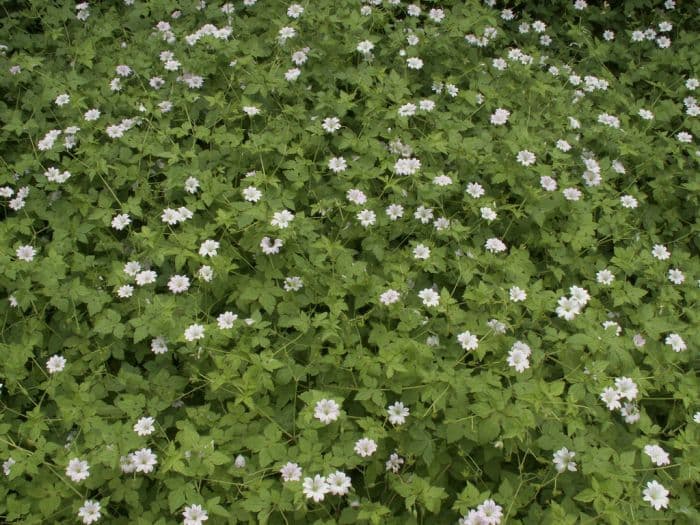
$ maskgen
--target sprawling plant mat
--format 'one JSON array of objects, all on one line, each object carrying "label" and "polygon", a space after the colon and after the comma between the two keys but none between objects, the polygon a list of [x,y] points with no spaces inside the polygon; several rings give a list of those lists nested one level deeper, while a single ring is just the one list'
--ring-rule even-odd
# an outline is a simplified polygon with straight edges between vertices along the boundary
[{"label": "sprawling plant mat", "polygon": [[0,458],[0,522],[29,524],[206,525],[229,524],[589,524],[700,523],[699,259],[700,103],[699,6],[693,1],[545,2],[351,0],[257,1],[116,0],[84,3],[8,0],[0,6]]}]

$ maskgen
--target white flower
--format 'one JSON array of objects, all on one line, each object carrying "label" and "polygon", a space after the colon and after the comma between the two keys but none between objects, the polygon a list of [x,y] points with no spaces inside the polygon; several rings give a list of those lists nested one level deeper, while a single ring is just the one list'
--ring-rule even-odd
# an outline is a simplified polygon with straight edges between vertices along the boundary
[{"label": "white flower", "polygon": [[197,324],[192,324],[184,331],[184,336],[187,341],[193,341],[201,339],[204,337],[204,326]]},{"label": "white flower", "polygon": [[438,217],[433,223],[434,226],[437,231],[442,231],[448,229],[450,226],[450,220],[444,217]]},{"label": "white flower", "polygon": [[99,520],[101,516],[101,506],[99,502],[92,500],[86,500],[83,505],[79,508],[78,515],[82,520],[85,525],[89,525]]},{"label": "white flower", "polygon": [[206,265],[204,265],[198,270],[197,275],[198,277],[206,282],[211,282],[211,279],[212,281],[214,275],[213,270],[210,266]]},{"label": "white flower", "polygon": [[681,270],[676,268],[672,268],[674,269],[669,269],[668,274],[668,279],[673,283],[678,285],[682,284],[685,280],[685,276]]},{"label": "white flower", "polygon": [[302,65],[307,61],[308,57],[306,53],[309,49],[310,48],[305,48],[305,49],[294,52],[291,57],[292,62],[293,62],[297,65]]},{"label": "white flower", "polygon": [[208,514],[206,510],[204,510],[202,506],[194,504],[195,505],[186,506],[183,511],[183,525],[202,525],[202,521],[203,522],[208,520]]},{"label": "white flower", "polygon": [[134,425],[133,430],[140,436],[147,436],[153,433],[155,430],[154,424],[155,420],[153,417],[148,416],[140,418]]},{"label": "white flower", "polygon": [[504,71],[508,66],[506,61],[502,58],[494,58],[492,62],[492,66],[496,69],[500,71]]},{"label": "white flower", "polygon": [[296,291],[300,290],[303,286],[303,281],[301,277],[295,276],[285,278],[283,285],[284,290],[289,292],[290,291]]},{"label": "white flower", "polygon": [[37,251],[30,245],[24,245],[17,248],[16,253],[16,257],[20,260],[27,262],[32,262]]},{"label": "white flower", "polygon": [[365,193],[358,189],[353,189],[348,190],[346,194],[346,198],[352,203],[360,205],[364,204],[367,200]]},{"label": "white flower", "polygon": [[297,4],[292,4],[288,7],[287,11],[287,15],[292,18],[297,19],[304,11],[304,9],[301,5]]},{"label": "white flower", "polygon": [[640,420],[641,415],[639,409],[636,404],[632,403],[624,403],[620,411],[621,414],[624,418],[626,423],[631,424],[635,423]]},{"label": "white flower", "polygon": [[397,290],[389,289],[381,294],[379,298],[380,302],[385,305],[390,305],[395,303],[399,301],[400,297],[400,294]]},{"label": "white flower", "polygon": [[581,305],[576,299],[563,296],[558,299],[558,305],[556,309],[557,316],[564,319],[568,321],[572,320],[580,313]]},{"label": "white flower", "polygon": [[365,40],[360,42],[359,42],[356,48],[357,51],[363,54],[368,55],[369,55],[374,48],[374,44],[370,41],[369,40]]},{"label": "white flower", "polygon": [[135,281],[138,286],[142,286],[156,282],[157,275],[155,271],[149,270],[145,270],[136,274]]},{"label": "white flower", "polygon": [[322,129],[328,133],[333,133],[341,128],[340,120],[336,117],[326,117],[322,122]]},{"label": "white flower", "polygon": [[62,356],[58,355],[54,355],[48,359],[46,363],[46,367],[48,372],[52,374],[63,371],[65,367],[67,360]]},{"label": "white flower", "polygon": [[165,83],[165,81],[160,77],[155,77],[149,78],[149,84],[153,89],[157,90],[161,88]]},{"label": "white flower", "polygon": [[581,191],[575,188],[565,188],[562,192],[566,200],[573,201],[578,201],[581,197],[582,195]]},{"label": "white flower", "polygon": [[290,222],[294,219],[294,214],[289,211],[285,209],[279,212],[275,212],[271,221],[271,225],[283,229],[288,227]]},{"label": "white flower", "polygon": [[670,47],[671,43],[671,39],[665,36],[660,36],[655,40],[659,48],[666,48]]},{"label": "white flower", "polygon": [[615,34],[614,32],[610,30],[607,30],[603,32],[603,37],[606,41],[610,41],[614,40],[615,36]]},{"label": "white flower", "polygon": [[396,204],[390,204],[385,210],[386,215],[393,221],[398,219],[402,217],[404,213],[404,209],[402,205]]},{"label": "white flower", "polygon": [[413,250],[413,254],[414,258],[424,260],[429,258],[431,253],[429,248],[422,244],[418,244]]},{"label": "white flower", "polygon": [[60,172],[56,167],[50,167],[43,173],[50,182],[63,183],[71,177],[70,172],[66,171]]},{"label": "white flower", "polygon": [[429,112],[434,110],[436,105],[435,102],[429,99],[424,99],[419,101],[419,105],[418,106],[420,110],[424,111]]},{"label": "white flower", "polygon": [[491,319],[487,322],[487,326],[488,326],[497,334],[502,334],[506,333],[507,328],[505,324],[501,322],[496,319]]},{"label": "white flower", "polygon": [[78,459],[79,458],[72,458],[69,462],[66,468],[65,472],[67,476],[71,478],[71,480],[75,482],[79,482],[88,478],[90,474],[89,471],[89,466],[87,461]]},{"label": "white flower", "polygon": [[326,476],[326,483],[328,484],[330,493],[336,495],[342,496],[347,494],[352,486],[351,483],[351,478],[341,471],[337,471]]},{"label": "white flower", "polygon": [[289,68],[285,73],[285,80],[289,81],[290,82],[294,81],[300,76],[301,72],[302,71],[298,68]]},{"label": "white flower", "polygon": [[141,266],[139,262],[135,261],[130,261],[125,264],[123,271],[129,276],[134,277],[141,271]]},{"label": "white flower", "polygon": [[288,39],[293,38],[297,34],[295,29],[291,27],[284,27],[279,30],[278,35],[278,39],[280,44],[284,44]]},{"label": "white flower", "polygon": [[458,334],[457,339],[463,349],[468,351],[471,350],[475,350],[478,346],[478,338],[469,331],[466,331]]},{"label": "white flower", "polygon": [[499,253],[505,251],[507,248],[505,244],[501,240],[497,238],[489,238],[485,244],[485,249],[492,253]]},{"label": "white flower", "polygon": [[485,194],[484,188],[478,183],[468,183],[466,191],[472,198],[479,198]]},{"label": "white flower", "polygon": [[312,478],[308,477],[304,479],[302,489],[305,496],[309,499],[313,499],[314,502],[318,502],[323,501],[325,495],[330,491],[330,487],[326,481],[325,478],[317,474]]},{"label": "white flower", "polygon": [[524,301],[527,297],[526,292],[522,289],[516,286],[509,288],[509,296],[512,302],[520,302]]},{"label": "white flower", "polygon": [[257,202],[262,196],[262,192],[254,186],[250,186],[242,189],[242,194],[245,200],[251,202]]},{"label": "white flower", "polygon": [[571,297],[571,299],[576,301],[582,308],[587,304],[590,299],[590,294],[586,289],[576,286],[571,286],[569,290]]},{"label": "white flower", "polygon": [[404,424],[407,416],[409,416],[410,412],[409,408],[404,406],[403,402],[398,401],[391,405],[387,409],[388,416],[390,422],[395,425],[400,425]]},{"label": "white flower", "polygon": [[431,288],[427,288],[422,290],[418,294],[419,298],[421,298],[424,305],[428,307],[434,307],[439,305],[439,295],[436,291]]},{"label": "white flower", "polygon": [[649,457],[654,464],[658,466],[669,465],[670,463],[669,455],[661,446],[654,444],[652,445],[647,445],[644,447],[644,451]]},{"label": "white flower", "polygon": [[423,224],[429,223],[433,218],[433,212],[432,208],[426,208],[421,205],[414,214],[414,218],[418,220]]},{"label": "white flower", "polygon": [[404,462],[404,459],[400,457],[397,453],[392,453],[387,461],[386,460],[385,466],[387,471],[392,471],[393,473],[397,473]]},{"label": "white flower", "polygon": [[561,140],[561,139],[556,142],[556,148],[563,152],[567,152],[571,150],[571,145],[565,140]]},{"label": "white flower", "polygon": [[481,504],[477,506],[477,511],[481,518],[483,523],[490,525],[494,525],[499,524],[503,515],[501,505],[496,504],[494,500],[488,499]]},{"label": "white flower", "polygon": [[151,342],[151,350],[154,354],[159,355],[167,352],[168,350],[166,340],[162,337],[155,337]]},{"label": "white flower", "polygon": [[251,117],[259,114],[260,113],[260,109],[254,106],[243,106],[242,111]]},{"label": "white flower", "polygon": [[619,377],[615,379],[615,386],[619,393],[621,398],[625,398],[631,401],[637,397],[638,393],[638,389],[636,384],[631,378],[625,377]]},{"label": "white flower", "polygon": [[172,293],[181,293],[187,291],[190,285],[190,281],[188,277],[183,275],[174,275],[169,279],[168,283],[168,287]]},{"label": "white flower", "polygon": [[620,397],[620,393],[615,389],[611,387],[606,387],[600,395],[600,399],[604,402],[609,410],[613,410],[621,408]]},{"label": "white flower", "polygon": [[68,104],[70,101],[70,96],[67,94],[62,94],[57,96],[55,100],[55,104],[58,106],[62,106]]},{"label": "white flower", "polygon": [[443,174],[444,175],[439,175],[434,178],[433,181],[434,184],[441,187],[447,186],[452,184],[452,178],[448,176]]},{"label": "white flower", "polygon": [[154,467],[157,463],[157,456],[152,452],[150,448],[146,448],[135,451],[132,455],[135,466],[135,471],[138,472],[149,473],[153,471]]},{"label": "white flower", "polygon": [[53,147],[55,142],[57,138],[61,135],[62,131],[57,129],[49,131],[37,144],[37,148],[41,151],[45,151],[49,150]]},{"label": "white flower", "polygon": [[14,464],[16,464],[16,460],[15,460],[11,457],[4,461],[2,466],[4,475],[9,476],[11,472],[11,469]]},{"label": "white flower", "polygon": [[354,450],[356,453],[362,457],[368,457],[372,455],[377,449],[377,445],[375,441],[369,438],[361,438],[355,443]]},{"label": "white flower", "polygon": [[434,8],[429,11],[428,17],[433,21],[437,23],[439,23],[445,18],[445,14],[443,9]]},{"label": "white flower", "polygon": [[416,105],[412,103],[408,103],[403,105],[398,109],[398,115],[402,117],[412,116],[416,114],[417,109]]},{"label": "white flower", "polygon": [[656,259],[661,260],[667,260],[671,255],[667,248],[663,245],[659,244],[655,244],[652,250],[652,254]]},{"label": "white flower", "polygon": [[556,469],[560,474],[567,471],[577,471],[577,464],[573,461],[573,457],[575,457],[576,453],[572,451],[570,451],[565,447],[560,449],[553,454],[553,462],[555,465]]},{"label": "white flower", "polygon": [[638,114],[642,119],[647,120],[651,120],[655,117],[651,111],[641,108],[643,109],[639,109]]},{"label": "white flower", "polygon": [[694,414],[693,419],[694,422],[700,424],[700,411]]},{"label": "white flower", "polygon": [[408,68],[418,70],[422,68],[424,63],[423,63],[422,59],[421,59],[417,57],[411,57],[406,60]]},{"label": "white flower", "polygon": [[625,208],[629,208],[633,209],[638,207],[638,203],[637,199],[632,196],[628,195],[624,195],[620,197],[620,199],[621,205]]},{"label": "white flower", "polygon": [[277,254],[283,245],[284,241],[281,239],[275,239],[273,242],[269,237],[265,236],[261,241],[260,246],[264,254],[268,255],[273,254]]},{"label": "white flower", "polygon": [[328,162],[328,168],[335,173],[339,173],[345,171],[347,168],[347,164],[346,160],[342,157],[332,157]]},{"label": "white flower", "polygon": [[668,497],[669,491],[655,480],[653,480],[648,482],[646,487],[643,491],[643,500],[649,502],[655,510],[660,510],[668,507],[669,499]]},{"label": "white flower", "polygon": [[287,462],[279,471],[282,476],[284,482],[297,481],[301,480],[302,470],[297,463]]},{"label": "white flower", "polygon": [[233,313],[228,310],[217,317],[217,321],[219,329],[229,329],[233,327],[233,323],[238,319],[238,315]]},{"label": "white flower", "polygon": [[515,371],[520,373],[524,372],[528,368],[530,368],[530,362],[528,358],[527,354],[518,348],[512,348],[508,353],[508,357],[507,361],[509,366],[515,368]]},{"label": "white flower", "polygon": [[505,109],[499,108],[491,115],[490,120],[491,124],[496,125],[504,125],[508,120],[511,112]]},{"label": "white flower", "polygon": [[527,150],[522,150],[517,154],[516,159],[520,164],[527,167],[532,165],[536,162],[536,158],[535,154]]},{"label": "white flower", "polygon": [[605,113],[598,115],[597,121],[600,123],[619,130],[620,122],[618,118],[612,115]]},{"label": "white flower", "polygon": [[412,158],[402,158],[397,160],[394,166],[394,171],[399,175],[412,175],[416,173],[421,167],[421,161],[416,158]]},{"label": "white flower", "polygon": [[197,191],[200,185],[200,183],[198,179],[194,177],[188,177],[185,182],[185,191],[186,191],[191,194],[195,194]]},{"label": "white flower", "polygon": [[368,227],[376,223],[376,215],[374,211],[365,209],[357,213],[356,217],[360,223],[364,227]]},{"label": "white flower", "polygon": [[340,412],[340,406],[334,400],[322,399],[316,403],[314,411],[314,417],[323,423],[328,424],[338,419]]},{"label": "white flower", "polygon": [[217,251],[221,244],[217,241],[208,239],[204,241],[201,245],[199,249],[199,256],[207,256],[212,257],[217,255]]},{"label": "white flower", "polygon": [[675,333],[670,333],[665,339],[665,344],[671,346],[674,351],[677,352],[685,351],[687,349],[687,345],[681,337],[681,336]]},{"label": "white flower", "polygon": [[620,336],[622,329],[618,323],[614,321],[609,320],[602,323],[602,327],[606,330],[610,328],[614,328],[615,330],[616,336]]},{"label": "white flower", "polygon": [[129,285],[123,285],[118,288],[117,293],[118,297],[121,298],[128,298],[132,296],[134,291],[134,290],[133,286]]},{"label": "white flower", "polygon": [[611,271],[607,269],[603,269],[596,273],[596,278],[597,282],[603,285],[611,285],[614,280],[615,276]]},{"label": "white flower", "polygon": [[237,455],[234,461],[234,467],[240,469],[245,468],[247,462],[245,456],[244,456],[240,454],[238,455]]},{"label": "white flower", "polygon": [[679,132],[676,136],[676,137],[679,142],[686,143],[691,143],[693,139],[693,137],[690,133],[686,132]]}]

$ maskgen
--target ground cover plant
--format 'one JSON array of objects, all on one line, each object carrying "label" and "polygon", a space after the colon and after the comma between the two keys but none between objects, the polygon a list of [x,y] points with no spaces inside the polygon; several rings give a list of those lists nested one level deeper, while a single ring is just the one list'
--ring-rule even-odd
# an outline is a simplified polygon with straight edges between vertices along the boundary
[{"label": "ground cover plant", "polygon": [[637,0],[621,2],[460,2],[243,0],[234,2],[134,0],[77,3],[19,0],[0,5],[0,288],[0,519],[3,523],[218,524],[450,524],[699,523],[700,391],[697,375],[700,283],[698,209],[700,192],[698,6],[692,2]]}]

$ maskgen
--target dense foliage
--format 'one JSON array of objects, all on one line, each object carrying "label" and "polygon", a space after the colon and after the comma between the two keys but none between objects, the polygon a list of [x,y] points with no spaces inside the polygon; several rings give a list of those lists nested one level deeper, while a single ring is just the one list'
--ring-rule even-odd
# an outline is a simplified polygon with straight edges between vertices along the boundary
[{"label": "dense foliage", "polygon": [[85,3],[15,0],[0,5],[0,215],[0,332],[0,519],[5,523],[215,524],[252,523],[490,524],[699,523],[700,439],[698,210],[700,190],[698,8],[694,2],[637,0],[621,2],[443,2],[238,0],[232,3],[166,0],[132,0]]}]

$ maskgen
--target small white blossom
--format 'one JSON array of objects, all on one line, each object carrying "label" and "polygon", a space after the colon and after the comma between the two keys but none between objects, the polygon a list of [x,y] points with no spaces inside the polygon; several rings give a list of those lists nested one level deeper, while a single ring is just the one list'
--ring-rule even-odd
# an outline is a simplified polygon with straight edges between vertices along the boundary
[{"label": "small white blossom", "polygon": [[184,336],[187,341],[193,341],[201,339],[204,337],[204,326],[197,324],[192,324],[184,331]]},{"label": "small white blossom", "polygon": [[147,416],[141,418],[134,424],[133,429],[139,436],[147,436],[151,434],[155,431],[155,425],[154,427],[155,420],[153,417]]},{"label": "small white blossom", "polygon": [[557,472],[562,473],[567,471],[577,471],[577,467],[576,462],[573,461],[573,457],[576,455],[574,451],[569,451],[566,447],[560,449],[553,454],[553,461],[555,465]]},{"label": "small white blossom", "polygon": [[316,403],[314,411],[314,417],[323,423],[328,424],[338,419],[340,412],[340,406],[334,400],[322,399]]},{"label": "small white blossom", "polygon": [[368,457],[372,455],[377,449],[377,445],[375,441],[369,438],[362,438],[356,442],[354,448],[355,452],[362,457]]}]

